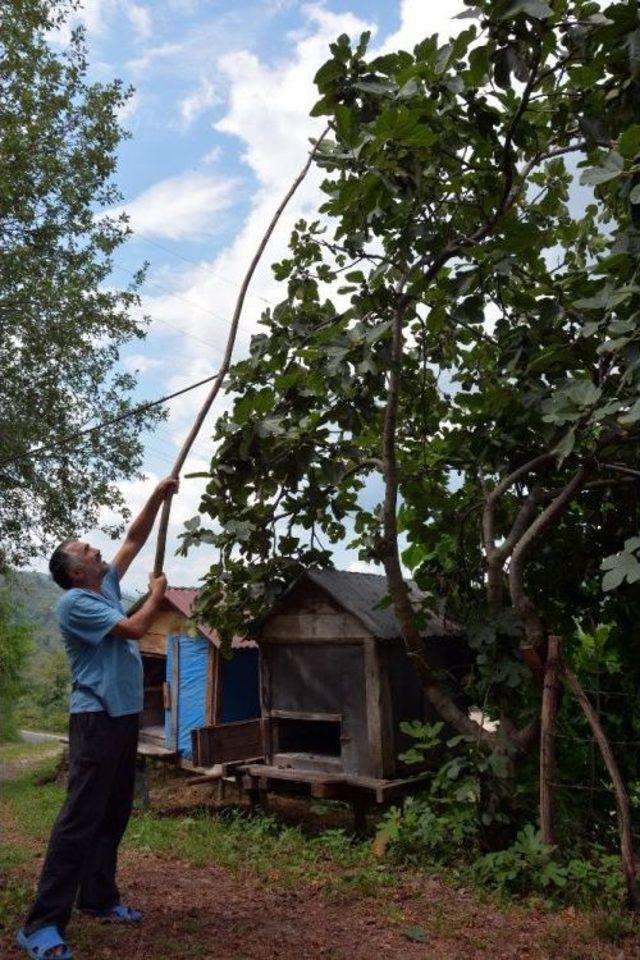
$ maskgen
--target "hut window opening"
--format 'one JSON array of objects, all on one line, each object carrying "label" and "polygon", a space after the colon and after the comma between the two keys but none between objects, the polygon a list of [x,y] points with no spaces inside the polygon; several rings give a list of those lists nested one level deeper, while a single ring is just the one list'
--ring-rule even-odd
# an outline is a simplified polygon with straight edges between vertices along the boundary
[{"label": "hut window opening", "polygon": [[341,721],[324,721],[288,718],[279,718],[277,722],[277,736],[278,752],[283,753],[300,753],[333,757],[341,757]]}]

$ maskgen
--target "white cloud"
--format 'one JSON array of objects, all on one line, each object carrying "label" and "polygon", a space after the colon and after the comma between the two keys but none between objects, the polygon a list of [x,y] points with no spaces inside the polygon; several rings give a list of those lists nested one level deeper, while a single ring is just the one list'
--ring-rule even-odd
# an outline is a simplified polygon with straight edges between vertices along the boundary
[{"label": "white cloud", "polygon": [[106,18],[113,8],[113,0],[83,0],[77,12],[77,17],[84,25],[90,34],[101,35],[104,33],[106,25]]},{"label": "white cloud", "polygon": [[140,373],[144,373],[150,370],[160,367],[162,363],[161,359],[144,354],[136,353],[123,358],[122,363],[125,368],[131,372],[139,371]]},{"label": "white cloud", "polygon": [[210,165],[216,163],[220,158],[222,154],[222,148],[219,146],[213,146],[201,159],[201,163],[206,165]]},{"label": "white cloud", "polygon": [[170,42],[147,48],[140,56],[130,60],[124,66],[133,73],[143,74],[157,61],[167,60],[180,57],[184,53],[185,49],[184,44],[177,42]]},{"label": "white cloud", "polygon": [[118,114],[120,122],[125,124],[130,121],[140,108],[142,101],[142,97],[138,91],[134,91],[125,102]]},{"label": "white cloud", "polygon": [[202,77],[197,88],[181,101],[180,106],[180,111],[183,129],[187,130],[197,118],[210,107],[215,104],[220,100],[213,83],[207,77]]},{"label": "white cloud", "polygon": [[464,25],[463,21],[457,21],[453,18],[466,9],[462,0],[438,0],[438,3],[428,2],[424,0],[401,0],[400,9],[401,22],[397,31],[387,37],[382,45],[385,52],[401,49],[412,51],[414,46],[432,33],[438,33],[440,44],[444,43],[452,36],[460,32]]},{"label": "white cloud", "polygon": [[[350,13],[335,14],[319,6],[305,7],[308,23],[305,34],[298,34],[292,55],[274,65],[263,63],[254,54],[244,51],[231,52],[220,59],[219,68],[229,84],[229,106],[226,114],[216,125],[216,130],[234,135],[244,142],[243,158],[263,186],[281,190],[300,168],[307,136],[320,133],[323,122],[309,117],[310,108],[318,97],[312,79],[317,70],[329,57],[328,45],[342,32],[356,36],[370,25]],[[269,199],[274,203],[277,193]]]},{"label": "white cloud", "polygon": [[214,233],[218,229],[215,216],[227,211],[236,201],[240,182],[230,178],[221,179],[196,172],[188,172],[159,182],[128,203],[107,212],[114,217],[126,211],[130,218],[131,226],[135,234],[179,240],[198,239]]},{"label": "white cloud", "polygon": [[374,564],[369,562],[357,560],[350,562],[347,568],[349,572],[373,574],[384,574],[384,568],[379,564]]},{"label": "white cloud", "polygon": [[143,41],[147,40],[152,35],[152,20],[150,12],[148,8],[139,4],[133,3],[126,6],[126,13],[135,32],[137,39]]}]

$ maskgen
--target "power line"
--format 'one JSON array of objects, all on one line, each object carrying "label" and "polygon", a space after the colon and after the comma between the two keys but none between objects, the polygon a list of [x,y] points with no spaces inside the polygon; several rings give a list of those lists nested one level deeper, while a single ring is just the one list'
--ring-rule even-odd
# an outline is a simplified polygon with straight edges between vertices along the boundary
[{"label": "power line", "polygon": [[0,462],[0,469],[15,462],[37,455],[44,455],[46,451],[51,450],[75,441],[86,435],[113,425],[133,417],[182,395],[216,379],[220,373],[218,372],[206,378],[192,384],[173,393],[140,405],[124,413],[68,435],[55,442],[47,443],[40,447],[28,451]]},{"label": "power line", "polygon": [[[235,288],[238,284],[220,274],[207,264],[187,257],[144,236],[137,235],[136,238],[156,247],[161,250],[187,263],[192,264],[200,268],[205,270],[222,282]],[[273,302],[262,296],[254,293],[250,293],[251,296],[270,306],[274,306]]]},{"label": "power line", "polygon": [[[145,278],[144,283],[153,285],[167,293],[173,298],[181,301],[207,314],[228,326],[230,321],[221,314],[199,304],[195,301],[191,300],[172,290],[166,286],[153,279]],[[135,278],[137,276],[135,272],[130,270],[119,263],[113,263],[114,267],[130,275]],[[239,329],[250,335],[251,331],[239,324]]]}]

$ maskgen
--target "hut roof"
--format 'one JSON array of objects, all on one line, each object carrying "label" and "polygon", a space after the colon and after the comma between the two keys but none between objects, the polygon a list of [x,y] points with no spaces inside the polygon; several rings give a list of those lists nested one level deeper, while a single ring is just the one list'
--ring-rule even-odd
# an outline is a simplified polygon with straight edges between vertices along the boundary
[{"label": "hut roof", "polygon": [[[386,575],[345,571],[333,569],[319,569],[313,568],[302,573],[291,586],[287,593],[300,583],[307,579],[326,591],[334,600],[355,617],[376,637],[382,639],[392,639],[401,636],[401,629],[393,607],[380,605],[388,593]],[[463,632],[461,627],[453,621],[430,613],[427,621],[421,631],[423,637],[461,636]],[[413,581],[408,582],[414,600],[419,601],[423,596]]]},{"label": "hut roof", "polygon": [[[194,604],[199,592],[196,588],[167,587],[163,599],[186,618],[191,618]],[[218,632],[214,629],[196,622],[195,626],[198,632],[217,647],[221,647],[221,640]],[[234,636],[231,645],[233,649],[243,649],[257,646],[256,642],[246,637]],[[134,603],[129,610],[129,614],[139,607],[146,597],[142,597]]]}]

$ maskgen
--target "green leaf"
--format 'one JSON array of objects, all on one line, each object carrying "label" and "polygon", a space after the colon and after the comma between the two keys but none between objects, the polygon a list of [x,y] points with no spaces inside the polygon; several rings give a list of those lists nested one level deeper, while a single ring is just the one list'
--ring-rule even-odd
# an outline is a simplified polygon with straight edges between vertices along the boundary
[{"label": "green leaf", "polygon": [[608,592],[615,589],[621,585],[625,579],[630,584],[640,580],[640,563],[632,553],[622,552],[620,554],[608,557],[603,560],[601,564],[601,569],[607,569],[602,581],[602,587],[603,591]]},{"label": "green leaf", "polygon": [[448,66],[450,57],[453,51],[453,47],[450,43],[439,49],[437,59],[436,58],[435,70],[436,74],[440,74],[444,72]]},{"label": "green leaf", "polygon": [[418,78],[410,78],[398,91],[396,95],[397,99],[410,99],[420,92],[420,84]]},{"label": "green leaf", "polygon": [[338,135],[347,145],[354,146],[358,141],[358,129],[356,119],[351,109],[343,104],[338,104],[335,109],[336,125]]},{"label": "green leaf", "polygon": [[480,84],[489,73],[489,48],[485,45],[472,49],[469,55],[469,69],[467,73],[468,82],[474,86]]},{"label": "green leaf", "polygon": [[404,936],[408,939],[415,942],[423,943],[427,942],[427,934],[425,930],[418,926],[407,928],[404,932]]},{"label": "green leaf", "polygon": [[502,16],[502,19],[508,19],[516,16],[522,12],[529,16],[538,19],[544,19],[553,15],[553,9],[543,0],[515,0]]},{"label": "green leaf", "polygon": [[640,124],[633,124],[626,129],[618,139],[618,149],[621,155],[628,159],[632,159],[640,153]]},{"label": "green leaf", "polygon": [[573,451],[575,444],[575,429],[571,428],[564,435],[556,446],[552,451],[556,457],[559,465],[563,463],[571,453]]},{"label": "green leaf", "polygon": [[595,186],[609,181],[619,176],[621,172],[610,168],[598,167],[585,170],[580,177],[580,183],[583,185],[591,185]]},{"label": "green leaf", "polygon": [[319,68],[314,78],[314,82],[318,87],[321,90],[332,81],[336,80],[344,74],[345,70],[344,64],[335,59],[331,59]]},{"label": "green leaf", "polygon": [[392,95],[396,92],[397,88],[395,84],[381,79],[365,80],[356,82],[352,85],[355,89],[372,96],[388,96]]},{"label": "green leaf", "polygon": [[609,181],[620,176],[624,169],[624,162],[622,157],[614,151],[610,151],[605,158],[602,165],[584,170],[580,178],[581,185],[590,185],[595,186]]},{"label": "green leaf", "polygon": [[629,410],[629,411],[618,418],[619,422],[623,425],[631,425],[640,420],[640,400],[638,398]]},{"label": "green leaf", "polygon": [[421,564],[427,555],[428,551],[427,547],[421,543],[417,542],[409,545],[402,553],[402,559],[404,564],[412,571]]}]

